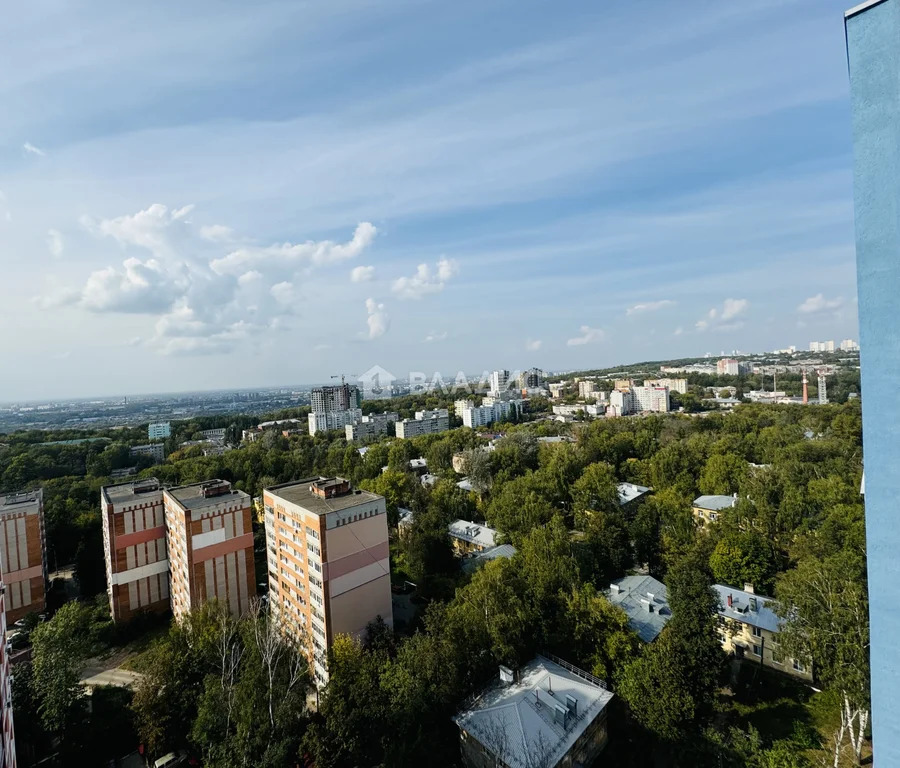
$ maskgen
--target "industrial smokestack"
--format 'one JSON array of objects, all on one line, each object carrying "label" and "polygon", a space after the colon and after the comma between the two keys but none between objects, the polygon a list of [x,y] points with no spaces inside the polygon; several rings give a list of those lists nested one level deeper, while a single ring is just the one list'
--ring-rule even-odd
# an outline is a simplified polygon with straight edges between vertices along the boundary
[{"label": "industrial smokestack", "polygon": [[803,403],[806,404],[808,403],[808,384],[806,370],[804,367],[803,372],[803,376],[802,380],[803,390],[802,397],[803,395]]}]

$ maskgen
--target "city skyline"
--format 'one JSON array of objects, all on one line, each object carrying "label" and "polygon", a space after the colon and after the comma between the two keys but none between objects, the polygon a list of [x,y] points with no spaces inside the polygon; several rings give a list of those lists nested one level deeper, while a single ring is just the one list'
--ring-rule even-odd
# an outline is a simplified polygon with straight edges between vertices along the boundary
[{"label": "city skyline", "polygon": [[[598,12],[575,4],[558,14],[536,3],[459,4],[405,3],[374,9],[343,1],[316,8],[277,3],[214,12],[198,3],[175,25],[164,8],[93,7],[82,22],[92,39],[73,44],[67,12],[48,13],[41,3],[19,10],[2,32],[0,89],[10,114],[0,130],[0,261],[7,289],[0,311],[0,353],[8,363],[0,380],[0,401],[254,387],[277,381],[323,382],[354,359],[376,360],[390,370],[495,369],[501,360],[570,371],[638,359],[673,359],[721,349],[773,349],[803,338],[857,338],[848,105],[841,3],[758,1],[733,7],[701,2],[691,11],[656,3],[653,33],[633,6]],[[43,58],[34,72],[13,64],[33,56],[38,41]],[[189,34],[201,22],[207,34]]]}]

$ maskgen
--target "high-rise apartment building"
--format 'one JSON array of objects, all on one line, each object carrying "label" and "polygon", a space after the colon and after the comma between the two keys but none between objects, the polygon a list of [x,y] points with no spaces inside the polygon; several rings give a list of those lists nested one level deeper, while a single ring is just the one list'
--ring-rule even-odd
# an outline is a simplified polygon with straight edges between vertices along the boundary
[{"label": "high-rise apartment building", "polygon": [[644,381],[644,387],[667,387],[669,390],[683,394],[687,393],[688,384],[687,379],[681,378],[661,378],[663,379],[647,380]]},{"label": "high-rise apartment building", "polygon": [[164,461],[165,457],[165,448],[163,443],[153,443],[145,445],[133,446],[128,450],[131,457],[136,458],[142,456],[148,456],[152,458],[155,463],[160,463]]},{"label": "high-rise apartment building", "polygon": [[620,416],[631,414],[635,412],[635,400],[632,388],[626,389],[615,389],[610,392],[609,399],[609,405],[613,415]]},{"label": "high-rise apartment building", "polygon": [[15,744],[12,699],[10,661],[5,639],[7,630],[5,585],[0,573],[0,640],[0,700],[0,754],[0,768],[16,768],[17,763]]},{"label": "high-rise apartment building", "polygon": [[536,368],[530,368],[520,373],[518,380],[519,389],[535,389],[543,386],[545,374],[543,370]]},{"label": "high-rise apartment building", "polygon": [[263,493],[268,557],[270,609],[285,630],[307,644],[314,675],[319,685],[328,681],[327,653],[339,633],[361,638],[367,625],[380,616],[390,627],[392,620],[387,514],[384,498],[372,493],[352,489],[347,479],[315,477],[265,489]]},{"label": "high-rise apartment building", "polygon": [[152,441],[153,440],[165,439],[171,436],[171,428],[169,422],[162,422],[158,423],[150,423],[148,426],[148,439]]},{"label": "high-rise apartment building", "polygon": [[406,419],[396,422],[395,430],[397,438],[410,438],[422,435],[441,432],[449,429],[449,413],[447,409],[435,409],[415,412],[415,419]]},{"label": "high-rise apartment building", "polygon": [[343,410],[320,412],[311,412],[308,416],[308,424],[309,434],[313,435],[320,431],[345,429],[347,425],[352,425],[358,423],[362,418],[362,411],[358,408],[352,408]]},{"label": "high-rise apartment building", "polygon": [[31,612],[42,612],[45,608],[47,571],[46,558],[46,545],[42,490],[0,495],[0,564],[5,591],[6,622],[10,625]]},{"label": "high-rise apartment building", "polygon": [[234,490],[228,481],[212,480],[163,490],[170,569],[170,592],[173,615],[178,619],[208,600],[216,599],[229,608],[232,614],[239,615],[248,610],[255,587],[251,497],[242,491]]},{"label": "high-rise apartment building", "polygon": [[326,413],[332,411],[345,411],[351,409],[359,408],[361,404],[360,392],[358,387],[344,383],[340,385],[319,387],[312,389],[310,400],[312,413]]},{"label": "high-rise apartment building", "polygon": [[481,406],[471,405],[457,410],[457,415],[461,415],[464,427],[475,428],[487,425],[508,418],[515,413],[520,413],[523,405],[523,400],[494,400],[490,398],[485,398]]},{"label": "high-rise apartment building", "polygon": [[595,381],[590,380],[582,380],[578,382],[578,396],[583,399],[593,398],[597,389]]},{"label": "high-rise apartment building", "polygon": [[854,182],[861,381],[865,397],[862,404],[868,587],[869,594],[872,730],[875,765],[900,765],[900,653],[897,642],[900,631],[900,615],[889,598],[897,584],[897,553],[900,549],[900,528],[897,524],[897,500],[900,496],[900,399],[896,395],[896,383],[900,378],[900,334],[896,330],[900,311],[900,230],[898,214],[900,203],[900,0],[870,0],[846,13],[845,25],[849,68],[854,148]]},{"label": "high-rise apartment building", "polygon": [[643,386],[632,388],[635,409],[642,412],[646,411],[653,412],[668,412],[670,409],[670,402],[669,389],[666,387]]},{"label": "high-rise apartment building", "polygon": [[388,434],[389,424],[396,423],[399,419],[399,414],[396,412],[386,412],[378,414],[370,414],[362,417],[358,422],[345,425],[345,434],[348,441],[365,439]]},{"label": "high-rise apartment building", "polygon": [[735,376],[740,374],[740,366],[739,361],[729,358],[723,358],[717,362],[717,371],[718,375],[733,375]]},{"label": "high-rise apartment building", "polygon": [[498,393],[506,390],[508,386],[510,376],[510,372],[507,370],[496,370],[491,373],[489,379],[490,391],[493,393]]},{"label": "high-rise apartment building", "polygon": [[839,347],[840,351],[859,351],[859,346],[857,342],[851,339],[846,339],[841,341]]},{"label": "high-rise apartment building", "polygon": [[104,487],[101,491],[101,511],[108,594],[113,621],[126,621],[141,611],[164,611],[169,609],[169,568],[163,492],[157,479],[150,478]]}]

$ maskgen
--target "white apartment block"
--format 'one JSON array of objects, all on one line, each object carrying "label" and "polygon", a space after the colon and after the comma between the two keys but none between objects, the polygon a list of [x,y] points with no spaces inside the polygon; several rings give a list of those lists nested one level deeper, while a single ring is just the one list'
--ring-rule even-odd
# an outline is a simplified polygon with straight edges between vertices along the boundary
[{"label": "white apartment block", "polygon": [[202,430],[200,433],[203,440],[206,440],[221,443],[225,442],[225,428]]},{"label": "white apartment block", "polygon": [[171,428],[169,422],[162,422],[158,423],[152,423],[148,425],[148,439],[152,441],[154,440],[165,439],[171,436]]},{"label": "white apartment block", "polygon": [[718,361],[716,369],[718,375],[732,375],[736,376],[740,374],[740,362],[731,358],[724,358]]},{"label": "white apartment block", "polygon": [[839,350],[844,351],[859,351],[859,346],[857,342],[851,339],[845,339],[840,342]]},{"label": "white apartment block", "polygon": [[494,422],[508,418],[514,412],[521,413],[524,400],[497,400],[480,406],[474,406],[464,409],[461,414],[464,426],[471,428],[486,426]]},{"label": "white apartment block", "polygon": [[684,395],[687,391],[688,384],[687,379],[681,378],[661,378],[663,379],[647,380],[644,381],[644,386],[649,387],[666,387],[671,391],[677,392]]},{"label": "white apartment block", "polygon": [[397,438],[411,438],[426,434],[438,433],[449,430],[449,415],[447,409],[439,409],[432,411],[417,411],[415,419],[405,419],[397,422],[395,427]]},{"label": "white apartment block", "polygon": [[363,416],[359,422],[345,425],[345,433],[347,441],[360,440],[388,434],[388,424],[399,422],[399,415],[396,411],[386,413],[374,414]]},{"label": "white apartment block", "polygon": [[352,425],[362,420],[362,410],[358,408],[352,408],[353,409],[321,412],[313,412],[308,415],[308,427],[310,435],[315,435],[318,431],[323,431],[344,429],[348,424]]},{"label": "white apartment block", "polygon": [[586,380],[578,381],[578,394],[581,399],[592,399],[597,389],[595,381]]},{"label": "white apartment block", "polygon": [[835,342],[832,340],[819,342],[817,341],[810,342],[809,347],[809,351],[822,353],[827,352],[835,352]]},{"label": "white apartment block", "polygon": [[582,403],[578,404],[565,404],[552,406],[552,411],[554,415],[572,416],[576,416],[581,412],[587,415],[594,416],[604,415],[605,411],[605,406],[595,403]]},{"label": "white apartment block", "polygon": [[616,389],[610,392],[609,399],[609,405],[612,410],[613,415],[620,416],[631,414],[635,412],[635,401],[633,393],[631,389]]},{"label": "white apartment block", "polygon": [[490,391],[493,393],[498,393],[506,390],[508,386],[510,376],[510,372],[507,370],[498,370],[492,372],[489,377]]},{"label": "white apartment block", "polygon": [[153,443],[144,445],[134,446],[129,449],[130,456],[134,457],[143,456],[149,456],[157,463],[163,462],[165,458],[165,449],[163,443]]},{"label": "white apartment block", "polygon": [[668,412],[670,409],[670,402],[669,389],[666,387],[655,387],[644,386],[632,388],[634,402],[636,410],[642,412]]}]

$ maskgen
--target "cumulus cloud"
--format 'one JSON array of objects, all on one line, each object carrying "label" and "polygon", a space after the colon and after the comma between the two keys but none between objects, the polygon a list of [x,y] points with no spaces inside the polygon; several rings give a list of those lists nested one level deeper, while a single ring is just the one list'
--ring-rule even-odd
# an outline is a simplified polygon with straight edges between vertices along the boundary
[{"label": "cumulus cloud", "polygon": [[431,343],[445,340],[448,336],[448,333],[446,331],[440,332],[432,331],[424,339],[425,343]]},{"label": "cumulus cloud", "polygon": [[234,239],[234,232],[231,227],[215,224],[200,227],[200,236],[204,239],[213,242],[226,242]]},{"label": "cumulus cloud", "polygon": [[389,318],[385,310],[384,304],[378,303],[372,298],[367,298],[365,305],[368,316],[367,320],[368,328],[367,338],[374,339],[381,337],[385,334],[389,326]]},{"label": "cumulus cloud", "polygon": [[567,340],[567,346],[577,346],[584,345],[602,340],[606,332],[599,328],[593,328],[587,325],[583,325],[579,328],[581,335]]},{"label": "cumulus cloud", "polygon": [[371,223],[363,222],[357,226],[352,239],[346,243],[335,243],[331,241],[308,241],[297,244],[287,242],[266,247],[243,247],[210,262],[210,268],[219,275],[240,274],[250,269],[254,269],[269,273],[293,274],[302,267],[319,266],[338,263],[352,259],[360,255],[373,241],[377,230]]},{"label": "cumulus cloud", "polygon": [[49,229],[47,237],[47,244],[49,252],[55,259],[62,255],[64,248],[63,238],[60,232],[54,229]]},{"label": "cumulus cloud", "polygon": [[829,300],[821,293],[808,298],[797,307],[797,312],[803,314],[815,314],[840,309],[844,303],[844,299],[841,295]]},{"label": "cumulus cloud", "polygon": [[630,315],[656,311],[676,305],[675,301],[666,299],[657,301],[637,304],[627,309],[625,314]]},{"label": "cumulus cloud", "polygon": [[537,340],[527,339],[525,346],[526,350],[531,351],[537,351],[541,349],[542,344],[542,340]]},{"label": "cumulus cloud", "polygon": [[25,142],[23,145],[23,151],[28,154],[31,154],[37,156],[42,157],[46,156],[46,152],[38,147],[29,142]]},{"label": "cumulus cloud", "polygon": [[444,290],[446,283],[458,273],[458,265],[453,259],[440,259],[434,268],[424,263],[418,265],[416,272],[412,277],[401,277],[395,280],[392,286],[393,292],[403,299],[420,299],[427,295],[438,293]]},{"label": "cumulus cloud", "polygon": [[[300,246],[279,245],[267,246],[247,245],[241,258],[226,250],[235,239],[231,229],[223,226],[195,227],[189,216],[194,206],[171,209],[159,203],[137,213],[108,219],[82,218],[82,226],[99,239],[114,239],[126,252],[125,260],[88,273],[80,287],[56,286],[38,299],[40,306],[73,305],[89,312],[143,314],[151,317],[152,327],[143,344],[163,354],[213,354],[231,352],[235,346],[267,333],[289,329],[296,314],[296,286],[317,267],[362,251],[374,234],[374,228],[364,223],[357,226],[352,240],[342,244],[309,241]],[[387,316],[378,304],[370,313],[369,325],[374,338],[387,328]],[[294,255],[285,255],[293,247]]]},{"label": "cumulus cloud", "polygon": [[697,321],[695,327],[698,331],[715,330],[725,331],[738,329],[744,325],[741,316],[745,314],[750,305],[749,300],[728,298],[723,303],[721,307],[714,307],[710,309],[705,317]]},{"label": "cumulus cloud", "polygon": [[357,266],[351,270],[350,277],[352,283],[360,283],[370,281],[374,278],[375,272],[375,266]]}]

